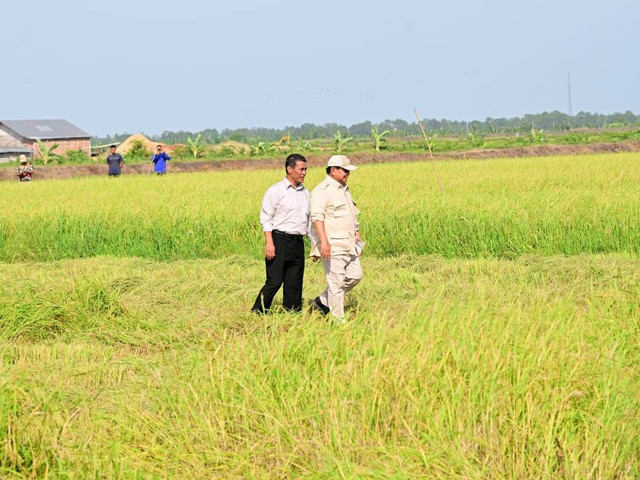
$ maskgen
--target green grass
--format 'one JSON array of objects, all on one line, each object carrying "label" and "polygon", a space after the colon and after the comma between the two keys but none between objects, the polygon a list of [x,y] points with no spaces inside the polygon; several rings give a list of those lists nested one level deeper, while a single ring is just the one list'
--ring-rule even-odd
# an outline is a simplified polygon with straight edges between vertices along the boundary
[{"label": "green grass", "polygon": [[[248,311],[264,279],[263,242],[257,219],[263,189],[282,178],[283,171],[205,173],[147,177],[94,178],[4,184],[0,216],[0,460],[0,478],[411,478],[636,478],[640,476],[640,346],[639,167],[633,155],[618,155],[437,163],[447,193],[441,198],[430,163],[362,166],[350,179],[367,245],[363,263],[365,278],[348,297],[348,324],[338,326],[311,312],[255,316]],[[324,288],[321,267],[308,261],[304,295],[307,302]],[[322,180],[323,170],[313,168],[306,180],[310,188]]]},{"label": "green grass", "polygon": [[[525,257],[518,260],[447,260],[434,256],[363,260],[367,277],[350,298],[351,322],[345,326],[332,325],[314,314],[257,317],[246,312],[262,280],[261,262],[241,257],[217,260],[158,263],[137,259],[100,258],[37,264],[15,264],[2,266],[0,422],[0,475],[4,478],[46,477],[157,478],[267,477],[298,476],[349,478],[423,477],[436,478],[632,478],[639,474],[638,356],[640,259],[611,256]],[[309,296],[322,289],[321,268],[309,265],[306,286]]]},{"label": "green grass", "polygon": [[[361,210],[364,235],[369,243],[368,254],[375,256],[440,254],[448,258],[513,257],[524,254],[569,255],[584,253],[627,253],[637,255],[640,249],[640,166],[634,154],[607,155],[509,160],[439,162],[438,167],[446,193],[441,197],[430,164],[366,165],[353,174],[350,184]],[[68,258],[83,258],[99,255],[132,256],[163,260],[223,258],[229,255],[250,255],[259,259],[263,240],[258,221],[258,208],[264,189],[284,176],[280,171],[241,171],[233,172],[211,172],[162,178],[133,176],[111,179],[103,177],[3,185],[4,196],[0,211],[0,260],[7,262],[25,260],[47,261]],[[312,170],[306,183],[312,188],[325,174],[318,168]]]}]

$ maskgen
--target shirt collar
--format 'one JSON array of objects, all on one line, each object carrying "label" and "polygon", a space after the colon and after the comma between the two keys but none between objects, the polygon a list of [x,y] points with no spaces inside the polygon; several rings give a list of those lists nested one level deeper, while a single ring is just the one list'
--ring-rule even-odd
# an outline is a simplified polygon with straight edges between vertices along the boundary
[{"label": "shirt collar", "polygon": [[331,176],[327,175],[327,181],[329,184],[330,185],[335,187],[339,189],[348,189],[348,187],[347,185],[343,185],[339,182],[333,178]]},{"label": "shirt collar", "polygon": [[296,187],[288,180],[286,175],[282,181],[283,185],[284,183],[285,188],[293,188],[297,190],[302,190],[305,188],[303,184],[302,183],[300,184]]}]

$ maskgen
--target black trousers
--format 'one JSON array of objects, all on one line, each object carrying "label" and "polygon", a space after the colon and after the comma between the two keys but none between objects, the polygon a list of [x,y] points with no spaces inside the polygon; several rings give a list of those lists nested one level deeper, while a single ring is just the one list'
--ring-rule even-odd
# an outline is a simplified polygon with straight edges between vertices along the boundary
[{"label": "black trousers", "polygon": [[262,313],[270,309],[273,299],[280,288],[284,283],[283,294],[283,307],[288,310],[295,311],[300,311],[302,307],[302,294],[304,267],[305,263],[303,236],[290,236],[275,231],[272,233],[275,249],[275,257],[271,260],[265,259],[266,271],[266,281],[259,293],[251,311]]}]

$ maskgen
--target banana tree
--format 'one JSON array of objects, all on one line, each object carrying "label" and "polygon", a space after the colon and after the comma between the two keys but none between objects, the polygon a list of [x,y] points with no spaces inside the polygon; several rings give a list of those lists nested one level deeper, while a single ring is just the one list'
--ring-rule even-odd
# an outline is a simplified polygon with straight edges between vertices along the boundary
[{"label": "banana tree", "polygon": [[374,148],[378,153],[380,150],[381,145],[384,141],[384,136],[388,135],[391,131],[392,130],[386,130],[382,132],[378,132],[378,128],[376,125],[371,131],[371,135],[374,141]]},{"label": "banana tree", "polygon": [[194,140],[189,136],[187,139],[187,149],[189,153],[193,158],[197,158],[202,157],[205,153],[206,147],[201,141],[202,134],[200,132]]},{"label": "banana tree", "polygon": [[535,144],[541,143],[545,143],[546,142],[546,138],[544,134],[543,129],[537,130],[536,129],[532,127],[531,132],[531,142]]},{"label": "banana tree", "polygon": [[296,143],[296,149],[300,151],[302,151],[309,152],[314,150],[314,148],[311,142],[309,141],[300,141]]},{"label": "banana tree", "polygon": [[59,163],[62,158],[53,151],[59,147],[59,143],[55,143],[49,146],[48,146],[43,142],[39,139],[35,139],[39,147],[37,152],[41,161],[44,166],[50,161],[56,159]]},{"label": "banana tree", "polygon": [[334,138],[335,150],[336,153],[341,153],[344,149],[345,144],[350,141],[353,140],[353,137],[347,137],[343,138],[340,131],[341,130],[337,130],[336,134],[334,134]]},{"label": "banana tree", "polygon": [[255,140],[253,144],[250,147],[250,154],[254,156],[266,153],[275,149],[275,144],[270,144],[264,141],[260,140]]}]

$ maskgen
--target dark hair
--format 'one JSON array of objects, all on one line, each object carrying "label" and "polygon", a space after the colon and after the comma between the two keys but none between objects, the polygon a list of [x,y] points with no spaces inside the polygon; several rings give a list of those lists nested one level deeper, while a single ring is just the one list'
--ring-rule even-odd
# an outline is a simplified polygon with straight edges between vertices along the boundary
[{"label": "dark hair", "polygon": [[116,148],[116,145],[111,145],[110,148]]},{"label": "dark hair", "polygon": [[329,166],[327,167],[326,168],[326,174],[329,175],[331,171],[332,167],[333,169],[334,167]]},{"label": "dark hair", "polygon": [[295,168],[296,164],[299,162],[307,162],[306,158],[303,155],[295,153],[294,154],[290,154],[287,158],[286,156],[285,165],[285,170],[286,172],[288,167]]}]

